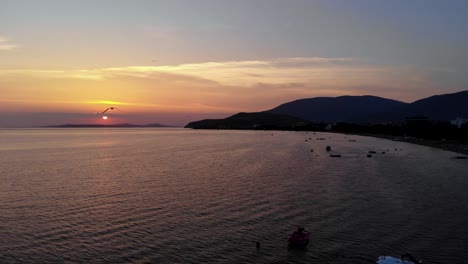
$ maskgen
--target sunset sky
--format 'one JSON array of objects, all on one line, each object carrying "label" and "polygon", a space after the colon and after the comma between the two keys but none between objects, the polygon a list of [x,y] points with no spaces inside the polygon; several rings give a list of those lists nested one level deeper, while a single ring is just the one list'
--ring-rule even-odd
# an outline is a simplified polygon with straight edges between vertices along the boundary
[{"label": "sunset sky", "polygon": [[[225,117],[235,113],[266,110],[291,100],[321,96],[360,95],[370,94],[409,102],[435,94],[450,93],[468,89],[468,1],[462,0],[433,1],[429,0],[341,0],[305,1],[259,0],[194,0],[178,1],[108,0],[90,1],[0,0],[0,127],[32,126],[69,123],[159,123],[184,126],[187,122],[204,118]],[[103,120],[98,113],[111,106],[121,109],[112,111],[108,120]]]}]

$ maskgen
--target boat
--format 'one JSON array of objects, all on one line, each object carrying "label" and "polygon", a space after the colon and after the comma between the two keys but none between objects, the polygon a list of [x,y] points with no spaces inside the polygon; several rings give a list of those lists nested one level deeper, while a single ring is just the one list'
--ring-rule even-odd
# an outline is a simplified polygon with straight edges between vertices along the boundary
[{"label": "boat", "polygon": [[377,261],[376,263],[379,264],[418,264],[422,262],[416,260],[413,256],[407,253],[405,254],[404,254],[399,258],[398,258],[391,256],[380,256]]},{"label": "boat", "polygon": [[299,228],[290,235],[289,235],[288,239],[289,245],[290,247],[301,248],[305,248],[307,245],[310,239],[310,232],[305,231],[305,229],[300,227]]},{"label": "boat", "polygon": [[326,146],[326,151],[331,151],[331,147],[330,146]]},{"label": "boat", "polygon": [[341,154],[331,154],[328,156],[333,157],[341,157]]}]

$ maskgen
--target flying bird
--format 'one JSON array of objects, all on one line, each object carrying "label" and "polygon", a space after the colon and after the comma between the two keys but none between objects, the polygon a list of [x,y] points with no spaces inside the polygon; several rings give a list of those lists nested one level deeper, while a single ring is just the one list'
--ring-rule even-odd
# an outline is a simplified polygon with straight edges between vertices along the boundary
[{"label": "flying bird", "polygon": [[110,107],[108,108],[101,113],[102,114],[103,114],[110,110],[115,110],[113,109],[120,110],[118,108],[114,107]]},{"label": "flying bird", "polygon": [[102,119],[107,120],[109,117],[105,115],[104,114],[110,110],[115,110],[113,109],[117,110],[121,110],[115,107],[110,107],[106,109],[101,113],[97,113],[98,115],[102,115]]}]

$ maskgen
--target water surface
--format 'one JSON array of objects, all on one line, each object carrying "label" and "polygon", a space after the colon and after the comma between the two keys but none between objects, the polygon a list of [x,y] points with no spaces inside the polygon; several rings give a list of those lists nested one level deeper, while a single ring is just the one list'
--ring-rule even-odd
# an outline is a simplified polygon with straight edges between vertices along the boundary
[{"label": "water surface", "polygon": [[[0,258],[7,263],[60,263],[64,262],[113,263],[137,262],[172,263],[373,263],[379,255],[399,255],[408,251],[430,263],[466,263],[468,239],[468,161],[454,159],[455,153],[406,143],[366,137],[321,133],[262,131],[209,131],[178,129],[2,129],[0,133]],[[312,232],[312,240],[306,250],[287,250],[287,236],[299,224]],[[325,148],[329,144],[332,148],[331,153],[342,154],[342,158],[330,158]],[[378,151],[371,159],[366,156],[369,150]],[[262,244],[258,250],[255,246],[256,240]]]}]

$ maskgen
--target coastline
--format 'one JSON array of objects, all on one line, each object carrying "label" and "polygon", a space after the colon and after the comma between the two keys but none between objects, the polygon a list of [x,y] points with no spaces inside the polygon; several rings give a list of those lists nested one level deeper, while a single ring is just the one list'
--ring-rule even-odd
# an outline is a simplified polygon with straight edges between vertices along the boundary
[{"label": "coastline", "polygon": [[409,137],[401,137],[389,135],[379,134],[368,134],[364,133],[360,134],[348,133],[343,134],[350,134],[362,136],[366,136],[385,139],[391,140],[426,146],[440,149],[450,151],[464,155],[468,155],[468,142],[457,140],[436,140],[419,138]]}]

